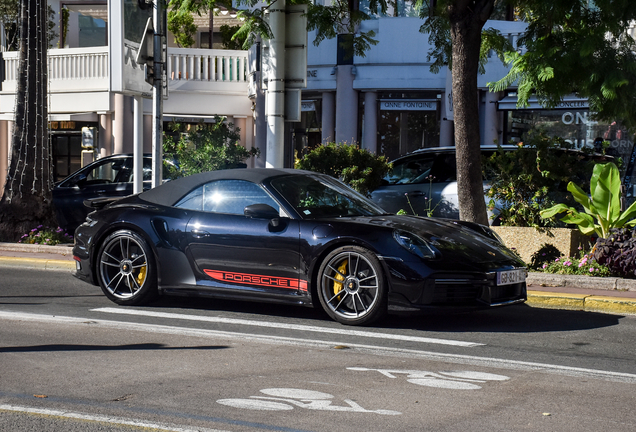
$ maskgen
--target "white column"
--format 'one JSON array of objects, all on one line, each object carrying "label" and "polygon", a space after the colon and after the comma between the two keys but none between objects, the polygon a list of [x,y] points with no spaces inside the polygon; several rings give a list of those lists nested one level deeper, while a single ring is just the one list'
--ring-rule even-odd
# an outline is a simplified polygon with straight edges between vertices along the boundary
[{"label": "white column", "polygon": [[266,168],[284,168],[284,134],[285,126],[284,122],[285,82],[285,14],[286,0],[279,0],[273,4],[274,9],[270,9],[269,23],[273,36],[269,43],[270,49],[271,76],[269,77],[266,97],[267,111],[267,135]]},{"label": "white column", "polygon": [[120,154],[124,152],[125,119],[126,112],[125,107],[125,96],[120,93],[114,94],[114,107],[115,107],[112,130],[113,138],[113,154]]},{"label": "white column", "polygon": [[483,140],[482,145],[491,145],[499,141],[499,131],[500,127],[499,120],[499,116],[497,110],[497,102],[499,99],[498,93],[486,92],[485,96],[484,117],[484,124],[482,125],[483,131]]},{"label": "white column", "polygon": [[98,146],[98,151],[97,158],[105,157],[112,154],[112,138],[113,136],[111,127],[112,125],[111,114],[99,114]]},{"label": "white column", "polygon": [[335,94],[332,92],[324,92],[322,95],[322,101],[321,118],[322,116],[321,134],[322,144],[324,144],[335,141]]},{"label": "white column", "polygon": [[358,132],[358,91],[353,89],[353,83],[355,76],[352,72],[354,65],[338,65],[336,84],[337,91],[336,94],[336,111],[335,134],[336,142],[341,143],[345,142],[350,144],[357,142]]},{"label": "white column", "polygon": [[364,111],[363,128],[362,147],[372,153],[377,154],[377,92],[370,91],[364,93]]}]

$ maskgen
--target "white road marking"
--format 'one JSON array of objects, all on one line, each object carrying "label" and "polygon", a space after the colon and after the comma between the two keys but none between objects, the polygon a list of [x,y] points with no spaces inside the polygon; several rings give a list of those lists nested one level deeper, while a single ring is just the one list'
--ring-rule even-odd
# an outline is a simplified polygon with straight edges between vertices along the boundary
[{"label": "white road marking", "polygon": [[342,400],[348,406],[332,405],[334,396],[330,394],[316,391],[290,388],[271,388],[261,390],[261,392],[269,396],[252,396],[248,399],[223,399],[217,400],[217,403],[236,408],[273,411],[276,410],[289,410],[295,407],[312,410],[325,411],[366,413],[374,413],[384,415],[401,415],[401,412],[390,410],[369,410],[364,408],[357,403],[348,399]]},{"label": "white road marking", "polygon": [[97,312],[151,317],[158,318],[175,319],[213,323],[218,323],[283,329],[290,330],[297,330],[305,332],[311,332],[352,336],[393,340],[467,347],[483,346],[484,344],[478,343],[432,338],[381,333],[340,328],[336,329],[313,326],[293,324],[289,324],[261,321],[192,315],[141,310],[113,308],[102,308],[92,309],[91,312]]},{"label": "white road marking", "polygon": [[4,404],[0,404],[0,410],[44,416],[56,417],[103,423],[126,426],[131,426],[143,428],[148,428],[172,432],[228,432],[215,429],[203,428],[199,427],[195,428],[185,428],[161,423],[157,423],[100,415],[95,415],[80,413],[58,410],[34,408]]},{"label": "white road marking", "polygon": [[[467,365],[516,370],[533,371],[538,371],[570,376],[600,379],[632,384],[636,384],[636,374],[607,371],[550,364],[494,358],[466,355],[441,353],[437,352],[347,343],[346,346],[356,351],[376,355],[385,355],[421,359]],[[341,344],[342,342],[312,340],[233,332],[227,332],[129,322],[113,321],[94,319],[10,312],[0,311],[0,319],[55,323],[61,324],[90,325],[110,329],[156,333],[207,338],[222,338],[254,341],[271,344],[329,349]]]}]

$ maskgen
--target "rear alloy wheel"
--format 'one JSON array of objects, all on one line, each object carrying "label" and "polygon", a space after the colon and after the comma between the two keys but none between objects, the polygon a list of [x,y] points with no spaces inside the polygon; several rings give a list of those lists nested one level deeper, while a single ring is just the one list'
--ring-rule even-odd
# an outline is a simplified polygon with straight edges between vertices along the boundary
[{"label": "rear alloy wheel", "polygon": [[111,234],[103,243],[98,256],[97,266],[99,283],[105,295],[114,302],[123,305],[137,305],[147,303],[155,297],[157,292],[156,273],[151,249],[143,238],[132,231],[122,230]]},{"label": "rear alloy wheel", "polygon": [[347,325],[364,325],[369,324],[384,315],[387,309],[387,291],[380,262],[369,250],[356,246],[345,246],[334,250],[325,259],[320,268],[318,278],[318,297],[324,309],[334,320]]}]

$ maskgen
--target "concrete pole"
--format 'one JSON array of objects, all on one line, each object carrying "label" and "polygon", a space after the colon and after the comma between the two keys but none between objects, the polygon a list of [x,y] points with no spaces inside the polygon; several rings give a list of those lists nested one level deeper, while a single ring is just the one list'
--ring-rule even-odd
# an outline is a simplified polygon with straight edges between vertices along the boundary
[{"label": "concrete pole", "polygon": [[270,9],[269,23],[273,36],[270,42],[271,75],[268,80],[268,86],[266,99],[267,109],[267,135],[266,168],[284,168],[284,134],[285,126],[284,122],[285,82],[285,14],[286,0],[278,0],[274,3],[275,9]]},{"label": "concrete pole", "polygon": [[154,50],[153,55],[154,60],[153,63],[154,81],[153,90],[153,111],[152,150],[152,188],[156,187],[162,184],[163,163],[162,134],[163,110],[163,90],[162,86],[163,70],[163,43],[164,21],[163,0],[155,0],[155,7],[153,13],[153,20],[155,31],[153,46]]},{"label": "concrete pole", "polygon": [[134,103],[133,142],[133,193],[135,194],[143,191],[143,101],[141,96],[134,96]]}]

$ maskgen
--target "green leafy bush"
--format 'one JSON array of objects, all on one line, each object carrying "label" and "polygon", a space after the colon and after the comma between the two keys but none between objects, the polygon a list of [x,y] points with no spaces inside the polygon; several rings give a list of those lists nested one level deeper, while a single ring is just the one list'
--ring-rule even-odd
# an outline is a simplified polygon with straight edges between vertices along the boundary
[{"label": "green leafy bush", "polygon": [[163,146],[164,158],[164,170],[166,178],[171,179],[187,176],[202,172],[242,167],[246,166],[245,161],[250,157],[258,157],[259,149],[248,150],[239,144],[240,136],[240,130],[231,123],[225,123],[223,117],[217,117],[215,123],[200,123],[196,125],[187,125],[173,122],[170,126],[170,133],[165,133]]},{"label": "green leafy bush", "polygon": [[614,275],[627,278],[636,278],[636,233],[633,229],[621,228],[619,229],[611,229],[608,238],[598,238],[594,253],[594,257],[598,262],[607,266]]},{"label": "green leafy bush", "polygon": [[541,212],[559,202],[565,202],[571,205],[576,204],[566,191],[566,185],[571,181],[583,182],[590,178],[594,164],[589,155],[590,151],[577,151],[572,149],[572,145],[559,138],[552,138],[542,134],[529,135],[527,142],[517,144],[520,148],[515,151],[505,151],[501,149],[483,162],[485,178],[490,179],[491,186],[487,194],[491,199],[489,206],[491,211],[496,207],[499,211],[500,225],[545,228],[562,226],[557,220],[541,218]]},{"label": "green leafy bush", "polygon": [[62,228],[58,227],[56,229],[46,226],[40,225],[33,229],[28,233],[24,234],[19,241],[19,243],[32,244],[55,245],[66,243],[73,243],[73,237],[64,231]]},{"label": "green leafy bush", "polygon": [[577,225],[580,231],[584,234],[596,233],[600,238],[605,238],[609,235],[610,229],[636,225],[636,201],[625,211],[621,211],[621,181],[618,168],[613,162],[595,165],[590,182],[590,194],[585,193],[582,188],[572,182],[568,184],[567,189],[578,203],[584,208],[585,212],[580,211],[563,203],[558,204],[548,209],[541,211],[541,217],[549,219],[563,212],[567,214],[559,220],[566,223]]},{"label": "green leafy bush", "polygon": [[385,156],[377,156],[364,149],[360,149],[357,145],[330,143],[313,148],[306,153],[296,162],[296,168],[323,173],[339,179],[357,191],[367,196],[375,189],[381,185],[383,179],[391,169],[391,165]]}]

